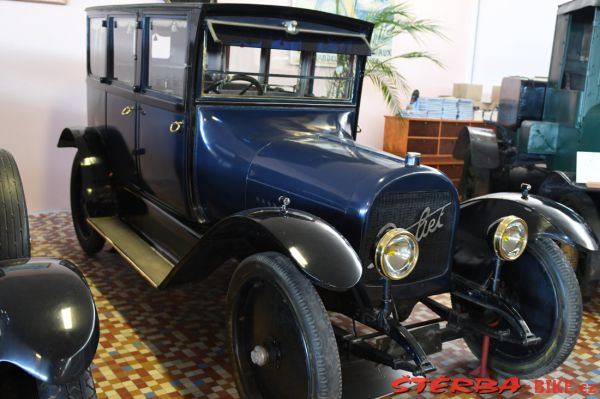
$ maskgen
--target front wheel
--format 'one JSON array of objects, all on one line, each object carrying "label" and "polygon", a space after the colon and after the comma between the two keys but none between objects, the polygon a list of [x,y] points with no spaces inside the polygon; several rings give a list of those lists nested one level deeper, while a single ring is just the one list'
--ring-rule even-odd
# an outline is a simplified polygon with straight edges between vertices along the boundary
[{"label": "front wheel", "polygon": [[88,367],[76,380],[60,385],[54,385],[38,381],[38,391],[39,399],[97,399],[96,392],[91,370]]},{"label": "front wheel", "polygon": [[[574,246],[563,244],[561,248],[574,269],[580,285],[582,296],[584,301],[589,301],[596,293],[599,284],[600,274],[597,270],[600,268],[600,254],[596,251],[592,252],[584,251],[580,251]],[[569,207],[579,214],[586,222],[596,235],[600,232],[600,218],[595,203],[587,194],[579,192],[572,192],[567,194],[560,199],[561,203]]]},{"label": "front wheel", "polygon": [[12,155],[6,150],[0,149],[0,261],[25,258],[29,258],[31,253],[27,210],[23,188],[17,165]]},{"label": "front wheel", "polygon": [[241,397],[257,399],[294,398],[334,399],[340,398],[342,381],[339,355],[333,330],[324,306],[314,287],[288,258],[278,253],[267,252],[248,257],[236,269],[230,282],[227,297],[228,331],[229,346],[237,386]]},{"label": "front wheel", "polygon": [[[489,367],[502,375],[529,379],[541,377],[551,372],[563,363],[572,351],[579,335],[582,319],[582,305],[581,296],[575,273],[557,244],[546,238],[537,238],[529,243],[524,254],[517,261],[503,263],[501,277],[500,294],[517,309],[535,335],[541,338],[541,343],[529,346],[491,340],[489,352]],[[474,334],[465,334],[465,340],[470,349],[478,358],[481,354],[482,336]],[[468,311],[470,305],[453,299],[453,306]],[[510,328],[502,321],[496,328],[501,329]]]}]

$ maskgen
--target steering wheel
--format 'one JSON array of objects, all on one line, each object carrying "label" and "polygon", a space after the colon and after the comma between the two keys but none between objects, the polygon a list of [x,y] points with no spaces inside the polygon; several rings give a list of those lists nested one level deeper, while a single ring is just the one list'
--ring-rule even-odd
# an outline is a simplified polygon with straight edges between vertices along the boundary
[{"label": "steering wheel", "polygon": [[222,89],[224,84],[234,81],[244,81],[250,83],[247,87],[237,94],[241,95],[245,94],[252,86],[256,87],[258,95],[264,95],[264,88],[258,80],[251,76],[243,74],[236,74],[229,78],[225,78],[217,81],[210,85],[205,91],[207,93],[214,92],[220,95],[220,90]]}]

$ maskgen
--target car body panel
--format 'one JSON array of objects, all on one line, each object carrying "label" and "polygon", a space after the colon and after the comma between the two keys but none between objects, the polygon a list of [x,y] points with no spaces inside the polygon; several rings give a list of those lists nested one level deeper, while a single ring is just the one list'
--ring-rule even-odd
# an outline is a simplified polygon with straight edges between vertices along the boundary
[{"label": "car body panel", "polygon": [[91,293],[82,274],[72,263],[62,260],[42,258],[33,258],[29,260],[16,261],[0,266],[0,362],[9,362],[23,369],[37,379],[55,384],[61,384],[78,377],[90,364],[94,356],[99,338],[99,325],[96,311]]}]

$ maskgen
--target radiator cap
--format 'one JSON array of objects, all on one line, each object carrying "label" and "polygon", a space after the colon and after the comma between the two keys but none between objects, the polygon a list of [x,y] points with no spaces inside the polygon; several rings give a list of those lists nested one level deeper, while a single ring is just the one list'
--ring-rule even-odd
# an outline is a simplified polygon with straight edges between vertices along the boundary
[{"label": "radiator cap", "polygon": [[419,166],[421,162],[421,153],[417,152],[407,152],[405,159],[405,166],[410,167]]}]

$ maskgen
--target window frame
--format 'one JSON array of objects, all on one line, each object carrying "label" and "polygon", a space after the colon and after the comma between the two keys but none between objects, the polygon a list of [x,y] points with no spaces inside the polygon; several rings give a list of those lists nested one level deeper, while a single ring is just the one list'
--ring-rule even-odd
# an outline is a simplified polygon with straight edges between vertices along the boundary
[{"label": "window frame", "polygon": [[[128,89],[133,89],[133,91],[139,91],[140,65],[139,61],[141,52],[140,27],[140,20],[138,12],[114,12],[108,14],[107,18],[109,27],[108,48],[109,46],[109,66],[108,79],[110,80],[111,84]],[[115,75],[115,46],[114,23],[116,18],[129,18],[135,20],[136,28],[135,53],[133,61],[134,70],[133,73],[133,80],[132,84],[118,79]]]},{"label": "window frame", "polygon": [[[140,80],[141,90],[144,94],[168,101],[168,102],[182,104],[189,95],[190,87],[188,83],[191,75],[191,58],[192,52],[191,45],[193,24],[191,23],[190,12],[180,12],[169,13],[161,12],[144,12],[140,17],[142,25],[142,35],[141,78]],[[182,96],[166,93],[162,91],[154,89],[149,86],[150,68],[150,34],[151,36],[150,23],[151,19],[166,19],[181,20],[186,22],[186,36],[183,84],[183,91]]]},{"label": "window frame", "polygon": [[[106,81],[110,75],[109,68],[109,61],[110,55],[109,46],[110,42],[109,25],[109,18],[105,15],[88,15],[86,23],[87,33],[86,37],[87,45],[87,55],[86,59],[87,65],[87,76],[94,78],[102,82]],[[104,64],[104,75],[100,76],[93,73],[91,67],[92,64],[91,61],[92,54],[91,49],[91,25],[92,19],[98,19],[102,21],[102,25],[105,29],[105,33]]]},{"label": "window frame", "polygon": [[[300,105],[304,104],[315,105],[341,106],[345,107],[357,105],[358,90],[360,90],[359,83],[363,69],[363,65],[366,61],[366,56],[354,54],[354,65],[352,77],[352,83],[349,88],[349,97],[344,99],[337,99],[331,98],[302,96],[296,97],[273,96],[271,97],[255,96],[241,97],[243,96],[211,95],[207,95],[204,91],[204,62],[209,39],[212,35],[207,24],[200,30],[202,35],[201,50],[198,57],[197,80],[197,88],[194,101],[199,104],[205,102],[213,102],[220,103],[224,102],[233,103],[261,103],[266,104],[270,103],[292,105]],[[261,48],[261,55],[260,70],[257,79],[263,84],[263,79],[267,78],[269,74],[265,74],[265,70],[270,69],[270,52],[271,48]],[[304,59],[314,58],[313,69],[315,68],[317,52],[307,51],[300,51],[300,70]],[[297,79],[301,79],[300,74]]]}]

